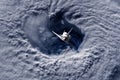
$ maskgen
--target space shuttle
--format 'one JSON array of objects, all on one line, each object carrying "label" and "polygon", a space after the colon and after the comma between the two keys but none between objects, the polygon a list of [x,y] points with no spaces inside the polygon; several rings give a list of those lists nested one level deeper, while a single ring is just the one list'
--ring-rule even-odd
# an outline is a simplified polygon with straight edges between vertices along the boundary
[{"label": "space shuttle", "polygon": [[59,39],[67,43],[69,43],[69,41],[71,38],[70,32],[71,33],[73,28],[72,27],[69,31],[69,32],[64,31],[63,34],[57,34],[56,32],[52,31]]}]

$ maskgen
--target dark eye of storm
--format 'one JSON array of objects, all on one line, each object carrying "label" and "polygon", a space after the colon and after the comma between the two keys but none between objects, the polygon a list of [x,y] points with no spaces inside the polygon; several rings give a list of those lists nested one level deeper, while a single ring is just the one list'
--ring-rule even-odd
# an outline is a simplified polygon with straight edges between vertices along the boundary
[{"label": "dark eye of storm", "polygon": [[71,36],[71,37],[68,43],[65,43],[67,42],[61,40],[59,37],[54,34],[53,35],[50,39],[49,38],[48,44],[50,47],[48,48],[50,52],[49,53],[47,52],[49,54],[61,54],[63,51],[68,50],[68,51],[72,49],[74,50],[78,50],[78,48],[82,42],[84,37],[84,34],[82,34],[80,29],[79,29],[73,24],[71,24],[64,19],[63,18],[63,12],[57,12],[57,13],[50,16],[50,24],[49,28],[48,28],[51,33],[53,31],[60,35],[62,35],[65,30],[65,32],[69,32],[69,31],[72,27],[72,30],[69,35]]}]

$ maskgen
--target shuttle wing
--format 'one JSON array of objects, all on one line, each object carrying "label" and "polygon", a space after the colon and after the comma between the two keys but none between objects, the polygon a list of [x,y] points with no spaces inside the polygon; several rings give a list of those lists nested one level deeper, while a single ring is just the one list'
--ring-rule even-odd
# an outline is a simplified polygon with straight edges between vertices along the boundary
[{"label": "shuttle wing", "polygon": [[60,35],[53,31],[52,31],[55,35],[63,41],[62,36],[60,36]]},{"label": "shuttle wing", "polygon": [[73,29],[74,28],[71,28],[68,33],[68,36],[70,34]]}]

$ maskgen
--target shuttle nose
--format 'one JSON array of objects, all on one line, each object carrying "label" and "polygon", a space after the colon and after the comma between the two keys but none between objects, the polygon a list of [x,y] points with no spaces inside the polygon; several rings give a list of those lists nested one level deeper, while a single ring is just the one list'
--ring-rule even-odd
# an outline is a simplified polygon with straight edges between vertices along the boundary
[{"label": "shuttle nose", "polygon": [[67,32],[64,32],[62,36],[67,36]]}]

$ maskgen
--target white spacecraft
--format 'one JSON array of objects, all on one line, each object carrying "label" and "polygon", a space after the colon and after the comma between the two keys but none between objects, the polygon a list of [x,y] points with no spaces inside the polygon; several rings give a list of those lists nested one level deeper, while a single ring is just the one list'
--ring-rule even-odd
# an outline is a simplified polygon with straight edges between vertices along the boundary
[{"label": "white spacecraft", "polygon": [[63,34],[57,34],[56,32],[52,31],[55,35],[63,41],[67,43],[69,43],[70,38],[71,40],[71,35],[70,34],[73,28],[72,28],[68,31],[70,32],[65,32],[64,30]]}]

